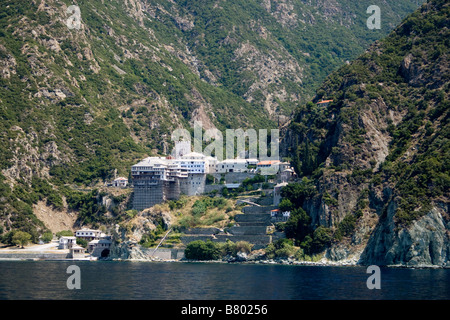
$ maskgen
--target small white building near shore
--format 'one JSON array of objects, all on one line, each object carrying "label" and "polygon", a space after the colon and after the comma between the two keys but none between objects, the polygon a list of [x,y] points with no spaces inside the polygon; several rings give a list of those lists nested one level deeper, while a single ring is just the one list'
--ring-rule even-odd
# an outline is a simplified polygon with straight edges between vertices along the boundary
[{"label": "small white building near shore", "polygon": [[76,237],[74,236],[61,236],[59,240],[58,249],[69,249],[74,245],[76,245]]},{"label": "small white building near shore", "polygon": [[85,248],[75,244],[70,248],[69,249],[69,253],[68,257],[74,259],[78,259],[85,258]]}]

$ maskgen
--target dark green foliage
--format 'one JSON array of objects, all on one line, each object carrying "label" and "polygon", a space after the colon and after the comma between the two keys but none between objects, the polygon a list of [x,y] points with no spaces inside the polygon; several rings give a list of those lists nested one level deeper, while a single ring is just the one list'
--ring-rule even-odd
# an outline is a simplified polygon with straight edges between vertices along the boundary
[{"label": "dark green foliage", "polygon": [[206,177],[205,183],[208,185],[213,184],[215,181],[214,176],[210,174],[207,174]]},{"label": "dark green foliage", "polygon": [[286,258],[292,256],[295,252],[295,248],[294,248],[292,240],[286,239],[280,239],[273,243],[270,243],[265,249],[266,256],[271,259],[276,258]]},{"label": "dark green foliage", "polygon": [[144,247],[148,247],[147,248],[155,246],[159,243],[159,238],[167,231],[167,227],[162,219],[157,220],[155,221],[156,227],[156,229],[154,229],[144,234],[141,239],[139,243]]},{"label": "dark green foliage", "polygon": [[246,190],[252,190],[252,186],[255,184],[257,184],[265,182],[265,177],[259,174],[258,174],[251,178],[246,178],[242,181],[241,186],[242,187]]},{"label": "dark green foliage", "polygon": [[84,248],[87,248],[88,244],[88,241],[86,239],[78,238],[76,240],[76,244]]},{"label": "dark green foliage", "polygon": [[[287,238],[293,240],[295,244],[300,246],[303,251],[308,255],[320,252],[330,244],[332,237],[332,233],[330,229],[322,226],[315,227],[311,225],[311,218],[308,214],[302,207],[306,199],[310,198],[316,194],[315,188],[311,181],[304,177],[300,183],[292,183],[282,188],[281,193],[283,198],[279,205],[280,210],[285,211],[290,211],[290,218],[280,227],[285,233]],[[337,201],[329,196],[328,196],[330,201]]]},{"label": "dark green foliage", "polygon": [[323,226],[319,226],[314,230],[312,238],[311,248],[309,249],[309,253],[315,253],[320,252],[326,248],[331,242],[332,238],[332,233],[330,229]]},{"label": "dark green foliage", "polygon": [[[315,88],[328,74],[347,60],[352,60],[372,42],[386,34],[400,21],[400,17],[412,11],[416,5],[408,2],[389,2],[384,11],[385,22],[380,30],[368,30],[366,26],[366,8],[373,3],[366,1],[353,2],[349,1],[340,1],[338,7],[344,10],[331,17],[325,14],[326,10],[322,4],[315,2],[294,2],[292,9],[282,8],[291,14],[303,17],[310,16],[314,22],[304,22],[300,18],[286,25],[277,18],[279,9],[275,4],[268,10],[258,1],[227,1],[218,8],[213,2],[195,1],[183,1],[176,3],[182,7],[182,11],[190,14],[194,19],[194,27],[179,33],[187,39],[190,46],[214,74],[220,74],[220,83],[242,97],[255,80],[255,74],[243,67],[243,62],[236,59],[234,52],[246,41],[264,54],[283,49],[280,53],[285,56],[289,55],[305,68],[302,86],[289,79],[282,79],[283,87],[291,94],[299,94],[303,97],[310,96]],[[166,24],[177,24],[174,20],[161,13],[156,18]],[[256,31],[261,23],[271,37],[260,37]],[[169,43],[174,43],[172,34],[167,34],[166,27],[163,35],[167,37]],[[281,107],[287,111],[291,111],[294,103],[290,102]],[[166,9],[170,12],[172,6],[179,7],[168,3]],[[264,102],[255,95],[256,104]],[[353,22],[346,21],[349,16],[355,17]],[[273,84],[273,88],[277,89],[279,84]],[[332,30],[332,32],[323,32],[323,30]]]},{"label": "dark green foliage", "polygon": [[253,245],[245,241],[231,242],[233,241],[228,240],[225,242],[213,242],[209,240],[204,241],[200,240],[195,241],[191,242],[186,246],[185,253],[185,258],[191,260],[217,260],[225,258],[236,257],[239,252],[247,254],[251,252]]},{"label": "dark green foliage", "polygon": [[300,208],[295,208],[297,209],[292,210],[289,218],[285,225],[284,230],[287,238],[295,239],[297,243],[301,243],[305,238],[307,236],[312,232],[311,223],[311,219],[304,209]]},{"label": "dark green foliage", "polygon": [[72,236],[75,234],[70,230],[64,230],[59,232],[58,233],[57,231],[56,236],[59,238],[63,236]]},{"label": "dark green foliage", "polygon": [[44,243],[48,243],[53,239],[53,235],[52,232],[46,232],[42,235],[41,239]]},{"label": "dark green foliage", "polygon": [[207,204],[204,201],[198,200],[193,204],[191,212],[194,216],[199,215],[201,215],[205,213],[207,208]]},{"label": "dark green foliage", "polygon": [[192,207],[191,212],[194,216],[200,216],[206,213],[207,209],[212,208],[222,209],[224,208],[226,204],[226,200],[222,198],[215,198],[205,197],[203,198],[195,201]]},{"label": "dark green foliage", "polygon": [[32,185],[33,193],[30,194],[33,198],[35,204],[37,200],[41,200],[47,197],[47,203],[48,205],[58,209],[63,209],[63,204],[62,199],[60,195],[46,180],[40,179],[36,177],[32,177]]},{"label": "dark green foliage", "polygon": [[208,240],[206,242],[199,240],[188,243],[186,247],[185,252],[185,258],[191,260],[217,260],[220,256],[220,252],[218,248],[212,241]]},{"label": "dark green foliage", "polygon": [[[394,219],[398,226],[406,226],[429,211],[434,201],[447,201],[450,188],[450,172],[448,164],[450,143],[448,118],[449,104],[449,76],[440,70],[448,67],[450,8],[445,0],[431,1],[405,19],[403,23],[387,37],[376,43],[356,60],[329,75],[318,91],[313,103],[325,99],[334,100],[326,107],[321,108],[311,102],[298,107],[294,115],[291,127],[295,135],[295,142],[291,149],[291,153],[297,173],[318,179],[322,171],[347,171],[347,183],[364,188],[371,182],[370,188],[393,187],[393,198],[399,206]],[[389,154],[381,165],[378,172],[374,170],[376,162],[368,151],[373,147],[367,142],[368,134],[363,119],[366,110],[373,111],[379,121],[387,125],[379,127],[380,132],[390,134]],[[337,226],[336,237],[340,238],[352,235],[356,223],[369,203],[368,196],[360,198],[356,208]],[[328,206],[337,204],[333,196],[324,192],[322,198]],[[396,125],[388,115],[392,112],[402,114],[402,120]],[[374,109],[381,105],[386,106],[386,110]],[[332,161],[325,167],[325,159]],[[366,163],[358,159],[371,159]],[[408,60],[410,64],[409,70],[406,66]]]},{"label": "dark green foliage", "polygon": [[188,200],[184,197],[181,198],[177,200],[172,200],[168,201],[169,206],[170,210],[179,209],[183,208],[185,205],[187,201]]},{"label": "dark green foliage", "polygon": [[82,192],[69,192],[66,196],[69,209],[78,211],[78,220],[81,225],[91,225],[89,224],[97,225],[100,223],[105,224],[109,222],[111,218],[107,218],[105,214],[106,214],[107,210],[103,205],[99,204],[97,198],[99,194],[97,190],[95,190],[86,193]]},{"label": "dark green foliage", "polygon": [[22,231],[31,235],[31,240],[33,243],[37,243],[41,234],[47,230],[43,223],[33,214],[32,206],[39,198],[37,194],[26,184],[21,183],[16,185],[13,190],[5,183],[3,175],[0,175],[0,188],[1,192],[0,203],[0,216],[4,223],[5,228],[2,228],[3,237],[0,241],[9,244],[13,244],[11,238],[15,231]]},{"label": "dark green foliage", "polygon": [[334,236],[336,240],[342,240],[343,237],[347,237],[353,234],[354,229],[356,225],[356,218],[353,214],[348,214],[338,225],[337,230]]},{"label": "dark green foliage", "polygon": [[289,200],[295,208],[302,208],[305,199],[312,197],[316,192],[315,187],[311,181],[305,177],[301,182],[297,183],[291,183],[281,189],[281,196]]},{"label": "dark green foliage", "polygon": [[283,198],[280,202],[278,206],[279,209],[284,212],[285,211],[289,211],[294,209],[295,208],[291,201],[289,199]]}]

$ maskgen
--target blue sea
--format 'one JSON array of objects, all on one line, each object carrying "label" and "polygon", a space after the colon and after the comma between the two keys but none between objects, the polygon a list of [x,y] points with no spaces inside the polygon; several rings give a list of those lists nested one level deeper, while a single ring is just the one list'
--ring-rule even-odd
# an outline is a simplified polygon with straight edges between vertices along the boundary
[{"label": "blue sea", "polygon": [[[358,266],[351,267],[315,266],[205,263],[163,262],[92,261],[0,261],[0,300],[426,300],[448,300],[450,296],[450,269],[420,269],[380,268],[380,289],[368,289],[367,281],[371,274],[367,272],[367,268]],[[68,279],[76,274],[67,270],[72,264],[78,267],[78,280],[79,288],[69,288]]]}]

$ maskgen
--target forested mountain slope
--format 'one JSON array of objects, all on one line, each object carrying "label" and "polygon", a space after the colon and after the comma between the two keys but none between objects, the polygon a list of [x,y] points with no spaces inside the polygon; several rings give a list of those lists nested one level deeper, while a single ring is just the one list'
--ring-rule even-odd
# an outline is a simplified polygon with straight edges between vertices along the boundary
[{"label": "forested mountain slope", "polygon": [[[323,244],[329,258],[338,260],[352,257],[368,264],[445,265],[449,259],[449,238],[450,218],[448,209],[450,184],[449,161],[450,157],[449,96],[449,2],[436,0],[428,2],[402,22],[388,37],[375,43],[359,58],[330,75],[319,89],[314,100],[297,109],[285,136],[285,150],[292,158],[300,175],[305,177],[300,198],[302,207],[310,219],[312,229],[297,236],[299,244],[314,237],[312,231],[320,226]],[[332,100],[326,108],[316,103],[323,99]]]},{"label": "forested mountain slope", "polygon": [[[42,202],[56,210],[73,210],[75,216],[96,217],[86,221],[106,222],[105,209],[89,189],[113,178],[115,173],[128,176],[130,165],[148,155],[167,154],[172,148],[170,136],[174,129],[180,127],[190,128],[195,120],[202,121],[204,128],[273,128],[299,104],[311,97],[315,87],[336,67],[358,55],[374,40],[382,37],[418,5],[414,0],[382,1],[382,29],[369,30],[366,25],[368,1],[339,1],[249,0],[219,1],[120,0],[102,1],[34,0],[30,1],[1,1],[0,6],[0,195],[1,235],[18,228],[31,232],[34,241],[45,228],[35,215],[35,205]],[[75,5],[79,10],[79,20],[76,11],[69,10]]]}]

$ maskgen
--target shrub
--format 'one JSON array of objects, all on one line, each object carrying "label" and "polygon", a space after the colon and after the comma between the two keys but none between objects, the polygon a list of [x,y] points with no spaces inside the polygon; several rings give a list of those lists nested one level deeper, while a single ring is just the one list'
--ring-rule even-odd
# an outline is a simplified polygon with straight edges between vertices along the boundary
[{"label": "shrub", "polygon": [[23,248],[26,245],[31,241],[31,236],[29,233],[22,231],[16,231],[12,237],[12,240],[14,244],[19,245]]},{"label": "shrub", "polygon": [[188,244],[185,250],[185,255],[186,259],[193,260],[217,260],[222,258],[226,256],[236,256],[240,252],[247,253],[247,254],[251,252],[253,245],[246,241],[239,241],[235,243],[229,240],[225,242],[213,242],[210,240],[204,241],[200,240],[196,240]]},{"label": "shrub", "polygon": [[215,180],[214,176],[210,174],[207,174],[206,177],[206,182],[205,182],[207,185],[214,184]]},{"label": "shrub", "polygon": [[42,235],[41,239],[44,243],[48,243],[53,239],[53,235],[52,232],[48,231],[50,232],[46,232]]},{"label": "shrub", "polygon": [[223,256],[231,255],[232,256],[236,256],[237,252],[238,252],[237,249],[236,243],[232,242],[228,238],[226,242],[218,243],[217,245],[220,251],[220,254]]},{"label": "shrub", "polygon": [[14,243],[12,239],[13,235],[14,235],[14,231],[9,231],[1,237],[0,241],[5,244],[10,245],[14,245]]},{"label": "shrub", "polygon": [[294,209],[294,207],[292,203],[289,199],[282,199],[278,206],[278,208],[282,211],[290,211]]},{"label": "shrub", "polygon": [[202,200],[197,200],[193,205],[191,211],[192,215],[196,216],[199,215],[203,214],[206,212],[207,206]]},{"label": "shrub", "polygon": [[55,192],[51,192],[53,193],[50,193],[47,199],[47,204],[52,206],[57,209],[61,209],[63,208],[63,204],[61,196]]},{"label": "shrub", "polygon": [[235,243],[236,249],[237,252],[242,252],[248,254],[252,251],[253,244],[250,243],[246,241],[239,241]]},{"label": "shrub", "polygon": [[286,222],[284,230],[287,238],[292,238],[299,242],[303,240],[306,235],[310,234],[311,230],[310,223],[311,223],[311,219],[307,213],[301,208],[298,208],[291,211],[291,214],[287,222]]},{"label": "shrub", "polygon": [[356,218],[352,215],[347,215],[340,223],[338,228],[342,231],[344,236],[347,236],[351,234],[354,230],[356,223]]},{"label": "shrub", "polygon": [[293,245],[292,241],[287,239],[281,239],[273,243],[268,244],[266,248],[265,249],[266,255],[269,259],[278,258],[286,258],[294,255],[296,251],[295,247]]},{"label": "shrub", "polygon": [[73,232],[70,230],[64,230],[59,232],[58,233],[57,231],[56,236],[59,238],[63,236],[73,236]]},{"label": "shrub", "polygon": [[187,245],[185,251],[185,255],[186,259],[193,260],[217,260],[220,256],[220,251],[217,245],[215,245],[212,241],[208,240],[205,242],[201,240],[197,240],[192,242]]},{"label": "shrub", "polygon": [[323,250],[325,247],[329,245],[332,239],[332,234],[330,229],[322,226],[318,226],[320,227],[317,227],[313,234],[311,246],[311,253],[319,252]]},{"label": "shrub", "polygon": [[132,210],[127,210],[125,213],[127,217],[131,219],[135,217],[138,213],[138,211],[134,209],[130,209]]},{"label": "shrub", "polygon": [[183,208],[187,202],[187,198],[185,197],[181,197],[180,199],[176,200],[172,200],[168,201],[169,206],[170,210],[179,209]]},{"label": "shrub", "polygon": [[77,238],[76,241],[77,244],[82,247],[85,248],[88,246],[88,241],[84,239],[80,238]]}]

